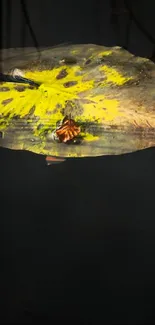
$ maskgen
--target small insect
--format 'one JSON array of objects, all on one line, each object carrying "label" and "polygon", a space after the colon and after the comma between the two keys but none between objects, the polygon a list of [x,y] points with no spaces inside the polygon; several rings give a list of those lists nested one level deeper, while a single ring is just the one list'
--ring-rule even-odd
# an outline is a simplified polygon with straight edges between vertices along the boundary
[{"label": "small insect", "polygon": [[56,134],[60,141],[65,143],[70,140],[74,139],[80,132],[80,126],[77,126],[74,120],[70,118],[65,117],[61,126],[56,130]]},{"label": "small insect", "polygon": [[71,120],[71,115],[70,117],[66,116],[63,120],[57,122],[57,126],[55,130],[52,133],[52,139],[56,141],[58,141],[62,143],[66,143],[69,141],[74,139],[74,143],[77,135],[79,135],[80,131],[81,131],[80,126],[78,126],[76,122],[72,119]]}]

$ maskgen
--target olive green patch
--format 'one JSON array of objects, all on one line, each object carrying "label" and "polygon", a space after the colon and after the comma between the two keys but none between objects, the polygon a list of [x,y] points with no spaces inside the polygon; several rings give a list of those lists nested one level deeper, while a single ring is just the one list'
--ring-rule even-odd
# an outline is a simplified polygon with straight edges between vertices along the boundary
[{"label": "olive green patch", "polygon": [[77,63],[77,59],[74,57],[64,57],[62,60],[62,62],[66,64],[66,65],[70,65],[75,64]]},{"label": "olive green patch", "polygon": [[33,105],[30,110],[29,113],[29,115],[33,115],[35,111],[36,106],[34,105]]},{"label": "olive green patch", "polygon": [[0,87],[0,92],[5,92],[10,91],[9,87]]},{"label": "olive green patch", "polygon": [[92,62],[91,59],[88,59],[85,63],[85,65],[87,65],[91,63]]},{"label": "olive green patch", "polygon": [[39,87],[39,83],[38,85],[36,84],[34,85],[30,85],[29,84],[28,89],[33,89],[31,90],[36,89]]},{"label": "olive green patch", "polygon": [[36,107],[34,104],[30,109],[29,113],[25,116],[25,120],[27,120],[30,124],[31,119],[33,119],[35,121],[39,120],[39,117],[35,117],[34,114]]},{"label": "olive green patch", "polygon": [[0,103],[4,106],[7,105],[9,103],[13,100],[13,98],[9,98],[4,100]]},{"label": "olive green patch", "polygon": [[65,106],[61,111],[62,115],[65,116],[72,116],[70,117],[74,119],[77,116],[79,116],[83,114],[84,110],[82,106],[82,105],[79,104],[78,101],[74,100],[74,102],[73,102],[69,100],[70,101],[67,101]]},{"label": "olive green patch", "polygon": [[20,92],[24,91],[26,88],[26,87],[22,85],[17,85],[19,86],[15,86],[14,89]]},{"label": "olive green patch", "polygon": [[44,125],[40,123],[37,127],[37,130],[42,130],[40,129],[44,128]]},{"label": "olive green patch", "polygon": [[20,115],[14,115],[12,119],[14,121],[15,119],[15,121],[20,119]]},{"label": "olive green patch", "polygon": [[69,81],[63,84],[65,88],[68,88],[73,86],[77,84],[79,82],[75,81]]},{"label": "olive green patch", "polygon": [[66,70],[67,69],[62,69],[56,77],[56,79],[59,79],[57,80],[65,78],[68,74]]}]

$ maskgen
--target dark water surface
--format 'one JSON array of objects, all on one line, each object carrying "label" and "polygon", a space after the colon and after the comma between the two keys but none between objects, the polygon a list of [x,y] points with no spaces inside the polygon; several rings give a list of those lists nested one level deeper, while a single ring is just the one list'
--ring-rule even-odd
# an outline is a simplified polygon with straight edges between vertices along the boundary
[{"label": "dark water surface", "polygon": [[3,252],[3,268],[1,280],[1,285],[3,289],[3,304],[9,318],[14,319],[30,318],[36,316],[54,319],[83,319],[98,320],[102,319],[123,321],[142,320],[151,320],[154,315],[153,307],[155,283],[154,278],[155,267],[154,263],[155,247],[154,195],[155,179],[155,150],[151,149],[123,156],[73,160],[54,166],[46,167],[43,157],[29,153],[0,149],[1,191],[1,238],[4,245]]}]

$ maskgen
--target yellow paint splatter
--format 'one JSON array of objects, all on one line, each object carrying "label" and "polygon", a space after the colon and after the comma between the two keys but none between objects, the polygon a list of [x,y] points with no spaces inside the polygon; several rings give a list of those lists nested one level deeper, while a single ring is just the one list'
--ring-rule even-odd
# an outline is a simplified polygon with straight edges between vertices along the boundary
[{"label": "yellow paint splatter", "polygon": [[96,141],[100,138],[97,136],[95,136],[89,133],[82,133],[81,131],[81,136],[83,136],[85,141],[92,142],[92,141]]},{"label": "yellow paint splatter", "polygon": [[[29,89],[29,87],[25,87],[25,91],[20,92],[14,89],[15,83],[4,83],[3,87],[7,86],[10,90],[6,92],[0,92],[0,106],[1,112],[5,117],[9,112],[9,116],[11,119],[14,115],[18,115],[22,118],[26,116],[29,112],[33,105],[35,107],[34,116],[38,116],[43,123],[49,122],[47,124],[54,126],[57,120],[61,119],[63,116],[59,109],[65,106],[66,101],[70,100],[74,100],[78,98],[78,93],[82,91],[88,90],[93,88],[93,80],[83,83],[81,75],[76,75],[76,72],[81,70],[80,66],[72,67],[63,66],[49,71],[30,71],[25,73],[25,77],[29,78],[33,80],[42,83],[38,89]],[[65,78],[59,79],[56,78],[62,69],[66,69],[67,75]],[[76,80],[77,84],[67,88],[64,85],[64,83],[71,82]],[[13,98],[13,101],[4,106],[3,101],[9,98]]]},{"label": "yellow paint splatter", "polygon": [[83,104],[84,111],[82,115],[77,117],[77,121],[79,119],[82,121],[89,121],[93,122],[95,120],[100,123],[104,120],[107,121],[111,121],[117,117],[120,114],[118,110],[119,102],[116,100],[108,100],[104,99],[104,96],[98,95],[98,96],[91,98],[93,100],[94,104]]},{"label": "yellow paint splatter", "polygon": [[79,50],[71,50],[71,54],[75,55],[79,53]]},{"label": "yellow paint splatter", "polygon": [[[105,72],[106,76],[106,83],[111,83],[115,84],[119,86],[124,84],[128,81],[132,79],[132,77],[125,77],[121,74],[115,69],[107,66],[106,65],[102,65],[104,66],[100,67],[100,71],[101,71]],[[103,84],[104,86],[104,83]]]},{"label": "yellow paint splatter", "polygon": [[[10,90],[5,92],[0,92],[0,104],[1,114],[3,114],[3,118],[10,120],[15,114],[22,118],[26,117],[30,112],[33,107],[34,107],[33,117],[39,117],[39,119],[33,123],[34,134],[38,134],[37,129],[38,125],[42,123],[45,129],[51,128],[55,128],[57,121],[63,119],[62,109],[66,106],[66,102],[71,101],[74,105],[76,100],[83,110],[81,115],[76,115],[75,119],[79,121],[95,121],[100,123],[104,120],[111,121],[117,117],[119,113],[118,110],[118,100],[106,100],[103,95],[94,96],[94,78],[83,82],[83,77],[89,72],[79,65],[71,66],[63,65],[63,66],[55,68],[51,70],[37,71],[25,71],[25,77],[40,83],[39,88],[30,89],[29,85],[24,85],[24,90],[19,92],[15,87],[16,84],[12,83],[4,83],[2,87],[9,87]],[[103,86],[110,82],[120,86],[130,79],[123,76],[115,70],[106,66],[103,66],[99,68],[96,67],[96,74],[100,70],[106,74],[106,79],[102,86]],[[63,69],[66,72],[65,77],[57,78]],[[5,105],[3,105],[3,101],[8,99],[13,97],[13,100]],[[99,55],[109,55],[113,51],[105,51]],[[84,97],[80,97],[80,93],[84,93]],[[66,86],[68,82],[71,86]],[[84,98],[85,102],[82,102],[82,98]],[[3,123],[0,128],[4,127]]]},{"label": "yellow paint splatter", "polygon": [[98,60],[103,58],[104,56],[108,56],[112,54],[113,52],[110,50],[104,50],[106,51],[99,52],[94,54],[94,52],[89,58],[89,59],[94,60],[94,61],[98,59]]},{"label": "yellow paint splatter", "polygon": [[110,50],[106,50],[108,51],[100,52],[99,56],[101,57],[104,56],[108,56],[112,54],[113,52]]}]

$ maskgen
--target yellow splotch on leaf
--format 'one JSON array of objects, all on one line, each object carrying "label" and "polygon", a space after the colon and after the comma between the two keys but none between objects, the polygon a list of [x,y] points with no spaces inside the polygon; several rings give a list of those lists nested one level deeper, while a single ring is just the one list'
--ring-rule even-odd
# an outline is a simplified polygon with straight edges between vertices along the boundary
[{"label": "yellow splotch on leaf", "polygon": [[[23,118],[29,114],[30,110],[34,107],[33,115],[39,117],[39,122],[35,123],[34,130],[38,123],[42,123],[54,127],[56,122],[63,117],[61,109],[65,107],[67,101],[71,101],[80,100],[79,93],[86,92],[88,93],[85,99],[92,100],[95,103],[81,103],[83,110],[83,114],[75,118],[83,121],[88,120],[93,121],[94,117],[98,121],[102,121],[102,119],[111,120],[117,116],[118,112],[118,104],[117,100],[106,100],[103,95],[92,96],[92,91],[95,87],[93,78],[84,82],[83,83],[83,78],[86,73],[79,65],[71,66],[63,65],[60,67],[52,69],[54,70],[34,71],[29,71],[25,72],[25,77],[37,82],[40,83],[39,88],[30,89],[28,85],[22,85],[26,88],[20,92],[14,88],[16,84],[12,83],[4,83],[2,87],[9,87],[9,91],[3,92],[0,91],[0,108],[3,118],[10,119],[15,115]],[[123,84],[130,79],[123,76],[115,70],[104,65],[98,68],[106,74],[106,79],[101,86],[108,84],[110,82],[119,85]],[[56,78],[62,70],[66,70],[66,76],[63,78]],[[74,82],[70,87],[64,87],[67,82]],[[4,105],[4,101],[11,98],[10,102]],[[105,51],[103,55],[107,55]]]},{"label": "yellow splotch on leaf", "polygon": [[[126,77],[124,76],[115,69],[107,66],[106,65],[102,65],[104,66],[100,67],[100,71],[103,71],[104,72],[106,76],[106,80],[105,83],[111,83],[115,84],[119,86],[124,84],[128,81],[132,79],[132,77]],[[103,84],[104,86],[104,83]]]}]

